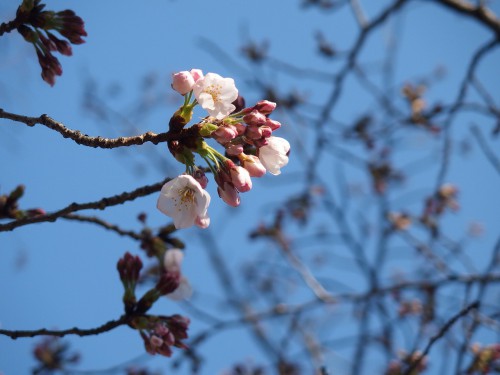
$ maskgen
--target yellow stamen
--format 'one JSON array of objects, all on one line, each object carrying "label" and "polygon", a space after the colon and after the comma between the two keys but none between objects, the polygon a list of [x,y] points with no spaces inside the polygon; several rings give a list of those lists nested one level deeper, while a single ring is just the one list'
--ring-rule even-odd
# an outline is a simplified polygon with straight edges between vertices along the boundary
[{"label": "yellow stamen", "polygon": [[216,102],[220,99],[218,99],[221,93],[222,86],[219,84],[212,84],[205,89],[204,92],[210,94],[212,97],[214,102]]}]

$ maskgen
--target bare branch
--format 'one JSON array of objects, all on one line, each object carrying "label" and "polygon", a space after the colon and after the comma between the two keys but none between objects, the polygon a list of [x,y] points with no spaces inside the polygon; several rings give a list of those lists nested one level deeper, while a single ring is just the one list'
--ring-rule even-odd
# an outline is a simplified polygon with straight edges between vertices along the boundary
[{"label": "bare branch", "polygon": [[487,158],[493,166],[497,171],[499,174],[500,172],[500,161],[498,157],[496,156],[488,145],[483,135],[479,129],[476,125],[475,125],[471,127],[471,131],[474,136],[476,139],[481,149]]},{"label": "bare branch", "polygon": [[26,124],[28,126],[32,127],[39,123],[59,133],[65,138],[69,138],[78,144],[95,148],[104,148],[108,149],[134,145],[141,145],[148,142],[155,144],[173,139],[173,135],[167,132],[158,134],[151,132],[147,132],[137,136],[113,138],[93,137],[86,135],[77,130],[72,130],[68,128],[61,123],[44,114],[39,117],[30,117],[6,112],[0,108],[0,118],[10,119],[10,120]]},{"label": "bare branch", "polygon": [[419,364],[422,360],[429,352],[435,342],[444,336],[449,329],[461,318],[467,315],[470,311],[474,309],[478,309],[480,305],[480,301],[476,301],[467,306],[445,323],[439,331],[433,336],[432,336],[423,352],[409,367],[406,371],[404,375],[410,375],[412,372]]},{"label": "bare branch", "polygon": [[133,239],[140,241],[143,239],[143,236],[139,233],[129,230],[122,229],[117,225],[109,223],[97,217],[93,216],[89,216],[73,214],[69,214],[62,217],[64,219],[72,221],[76,221],[83,222],[92,223],[114,232],[122,236],[127,236]]},{"label": "bare branch", "polygon": [[481,5],[477,6],[462,0],[436,0],[437,3],[464,15],[472,17],[488,28],[496,34],[499,39],[500,37],[500,21],[493,12],[489,9]]},{"label": "bare branch", "polygon": [[46,214],[12,221],[8,223],[0,225],[0,232],[5,231],[10,231],[18,227],[30,224],[44,222],[53,222],[60,218],[73,212],[88,209],[98,209],[102,210],[108,207],[122,204],[127,201],[131,201],[137,198],[149,195],[156,192],[160,191],[163,185],[171,179],[168,178],[155,184],[140,187],[130,192],[124,192],[118,195],[103,198],[97,201],[85,203],[72,203],[64,208],[54,212]]},{"label": "bare branch", "polygon": [[0,334],[7,336],[14,340],[18,338],[25,338],[39,336],[51,336],[62,337],[68,335],[88,336],[95,335],[110,331],[122,325],[127,324],[129,317],[123,315],[117,320],[112,320],[98,327],[89,329],[82,329],[75,327],[64,330],[50,330],[46,329],[32,330],[8,330],[0,329]]}]

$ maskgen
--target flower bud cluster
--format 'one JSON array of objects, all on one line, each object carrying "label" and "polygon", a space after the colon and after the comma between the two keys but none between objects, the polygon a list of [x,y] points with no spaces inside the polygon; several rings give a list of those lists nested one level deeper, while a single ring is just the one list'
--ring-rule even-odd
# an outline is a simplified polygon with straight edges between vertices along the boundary
[{"label": "flower bud cluster", "polygon": [[118,272],[124,288],[123,302],[127,313],[131,313],[135,308],[136,302],[135,289],[138,279],[139,281],[140,270],[142,269],[143,265],[141,260],[138,256],[134,256],[127,252],[118,262],[117,265]]},{"label": "flower bud cluster", "polygon": [[[203,74],[199,68],[172,74],[172,88],[184,97],[184,104],[173,116],[169,124],[170,131],[185,136],[169,141],[168,146],[170,151],[178,161],[186,165],[186,175],[182,175],[167,183],[162,190],[157,206],[165,214],[172,217],[176,228],[185,228],[195,224],[205,229],[208,225],[209,219],[206,210],[211,197],[204,190],[209,182],[203,171],[194,165],[194,154],[198,154],[207,162],[209,170],[213,173],[219,195],[227,205],[235,207],[240,204],[240,193],[248,192],[252,187],[251,177],[261,177],[268,171],[274,175],[281,174],[281,168],[287,165],[290,146],[287,140],[272,135],[282,126],[279,122],[268,117],[276,109],[276,103],[265,100],[260,101],[252,107],[244,108],[244,100],[239,94],[233,79],[222,77],[214,73]],[[191,118],[193,109],[198,104],[210,114],[196,125],[188,129],[182,129]],[[205,142],[206,138],[212,138],[224,147],[226,157]]]},{"label": "flower bud cluster", "polygon": [[186,317],[177,314],[170,316],[153,316],[141,317],[135,320],[132,325],[139,329],[141,337],[143,338],[145,346],[147,352],[153,355],[158,354],[168,357],[172,356],[172,346],[184,349],[188,347],[181,341],[188,338],[187,330],[191,321]]},{"label": "flower bud cluster", "polygon": [[[22,5],[18,8],[16,18],[21,23],[17,30],[27,42],[33,44],[42,70],[42,79],[53,86],[55,82],[55,77],[62,75],[62,68],[58,60],[51,52],[58,52],[63,55],[68,56],[72,56],[72,49],[70,44],[81,44],[85,42],[82,37],[87,36],[84,26],[84,21],[71,10],[66,10],[58,12],[48,11],[44,11],[45,5],[40,3],[41,0],[23,1]],[[58,38],[51,30],[58,32],[64,39]]]},{"label": "flower bud cluster", "polygon": [[[279,122],[268,117],[276,107],[276,103],[264,100],[251,107],[245,108],[237,113],[231,114],[220,120],[210,117],[206,118],[203,125],[207,128],[215,125],[215,129],[210,133],[210,137],[214,139],[225,148],[225,153],[233,159],[220,159],[220,166],[214,173],[218,188],[218,195],[229,205],[235,207],[240,204],[239,193],[248,192],[252,187],[251,177],[261,177],[268,171],[272,174],[277,175],[281,173],[279,169],[287,164],[290,145],[285,139],[273,136],[273,132],[282,126]],[[244,152],[248,149],[253,149],[256,155]]]},{"label": "flower bud cluster", "polygon": [[23,210],[19,208],[19,200],[24,194],[25,189],[24,185],[18,185],[13,191],[6,195],[0,195],[0,219],[7,218],[14,219],[29,218],[37,216],[47,214],[44,210],[40,208],[35,208],[31,209]]}]

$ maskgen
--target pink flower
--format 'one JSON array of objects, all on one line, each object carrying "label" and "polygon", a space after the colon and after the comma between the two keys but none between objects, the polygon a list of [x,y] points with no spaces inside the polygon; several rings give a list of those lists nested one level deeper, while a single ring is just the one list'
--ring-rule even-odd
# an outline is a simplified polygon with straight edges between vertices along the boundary
[{"label": "pink flower", "polygon": [[238,191],[236,189],[232,183],[228,182],[223,182],[222,185],[223,186],[219,185],[217,190],[220,198],[227,204],[233,207],[236,207],[240,205],[240,199]]},{"label": "pink flower", "polygon": [[265,125],[269,127],[273,132],[281,127],[281,123],[277,121],[273,120],[267,117]]},{"label": "pink flower", "polygon": [[223,125],[218,128],[218,129],[211,133],[211,136],[218,142],[222,144],[225,144],[229,142],[236,137],[237,137],[238,133],[235,127],[231,125]]},{"label": "pink flower", "polygon": [[166,250],[163,261],[165,270],[168,272],[175,272],[180,273],[181,268],[181,264],[183,260],[184,256],[184,254],[182,250],[176,248],[172,249]]},{"label": "pink flower", "polygon": [[198,168],[196,168],[194,173],[193,176],[195,180],[199,183],[202,188],[203,189],[205,189],[207,187],[208,183],[208,179],[205,174],[204,171]]},{"label": "pink flower", "polygon": [[230,169],[230,173],[232,182],[235,188],[240,192],[246,192],[252,189],[252,183],[251,178],[249,172],[244,168],[239,166],[235,166]]},{"label": "pink flower", "polygon": [[195,80],[190,72],[186,71],[182,71],[177,73],[172,74],[172,88],[176,91],[183,95],[187,94],[192,90],[195,83]]},{"label": "pink flower", "polygon": [[210,196],[191,175],[180,175],[167,183],[163,186],[157,203],[157,207],[160,211],[174,220],[174,224],[177,229],[186,228],[195,224],[202,228],[207,228],[210,222],[207,211],[210,201]]},{"label": "pink flower", "polygon": [[174,248],[174,249],[167,250],[164,256],[164,267],[167,272],[176,273],[180,274],[179,284],[177,288],[172,292],[165,296],[173,300],[182,300],[190,298],[193,292],[192,288],[189,281],[186,277],[182,275],[181,270],[181,264],[183,260],[184,254],[182,250]]},{"label": "pink flower", "polygon": [[231,144],[226,147],[226,152],[227,154],[232,156],[236,156],[242,153],[243,153],[244,149],[243,150],[243,145],[239,144],[233,145],[235,144]]},{"label": "pink flower", "polygon": [[274,111],[277,105],[276,103],[266,100],[261,100],[263,101],[259,101],[254,107],[256,110],[265,115],[267,115]]},{"label": "pink flower", "polygon": [[265,168],[258,157],[253,155],[245,155],[240,158],[242,161],[243,168],[245,168],[249,173],[251,177],[259,177],[263,176],[266,172]]},{"label": "pink flower", "polygon": [[244,116],[243,119],[244,122],[249,125],[254,125],[258,126],[263,125],[266,123],[266,119],[267,119],[265,115],[256,110],[254,110]]},{"label": "pink flower", "polygon": [[290,146],[289,142],[285,139],[278,137],[272,137],[267,138],[267,145],[262,146],[258,150],[258,156],[260,160],[263,165],[270,173],[274,175],[278,175],[281,173],[280,169],[288,164],[289,159],[288,156],[290,150]]},{"label": "pink flower", "polygon": [[193,91],[196,98],[201,107],[208,111],[209,115],[221,120],[237,108],[231,103],[238,98],[238,91],[235,86],[233,78],[224,78],[217,74],[213,73],[209,73],[198,80],[193,87]]},{"label": "pink flower", "polygon": [[204,77],[204,75],[201,69],[192,69],[191,68],[190,73],[196,83],[199,79],[203,79]]}]

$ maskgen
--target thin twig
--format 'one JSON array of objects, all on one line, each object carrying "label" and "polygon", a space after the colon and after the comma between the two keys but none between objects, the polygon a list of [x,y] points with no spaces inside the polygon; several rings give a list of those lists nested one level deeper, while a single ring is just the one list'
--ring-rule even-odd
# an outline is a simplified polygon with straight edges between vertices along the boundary
[{"label": "thin twig", "polygon": [[445,323],[439,331],[433,336],[432,336],[424,350],[420,356],[416,360],[412,362],[408,369],[406,370],[405,375],[410,375],[423,359],[430,351],[434,343],[445,335],[448,330],[461,318],[467,315],[470,311],[474,309],[478,309],[480,305],[480,301],[476,301],[467,306]]},{"label": "thin twig", "polygon": [[109,223],[97,217],[93,216],[89,216],[73,214],[69,214],[62,217],[64,219],[73,221],[86,222],[95,224],[112,231],[122,236],[127,236],[133,239],[140,241],[143,239],[143,236],[139,233],[130,230],[126,230],[122,229],[117,225]]},{"label": "thin twig", "polygon": [[488,145],[483,135],[479,129],[478,126],[474,125],[470,129],[472,133],[476,139],[481,149],[487,158],[493,166],[497,171],[499,174],[500,172],[500,159],[496,156]]}]

